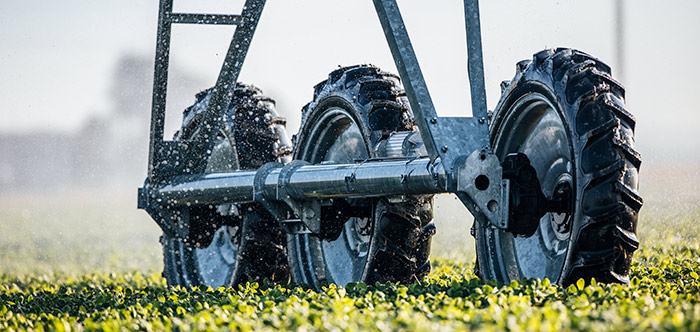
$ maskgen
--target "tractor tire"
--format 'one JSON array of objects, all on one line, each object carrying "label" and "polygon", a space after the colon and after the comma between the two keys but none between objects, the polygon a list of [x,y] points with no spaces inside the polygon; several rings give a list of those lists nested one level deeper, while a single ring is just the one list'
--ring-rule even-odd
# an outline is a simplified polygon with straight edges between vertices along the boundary
[{"label": "tractor tire", "polygon": [[[289,280],[289,275],[284,245],[286,237],[279,224],[263,207],[256,203],[238,205],[224,204],[218,206],[204,205],[189,207],[187,212],[188,234],[186,238],[173,237],[163,234],[161,238],[164,254],[164,275],[169,285],[188,287],[203,285],[214,287],[230,287],[243,282],[268,280],[285,282]],[[270,161],[288,162],[291,154],[291,144],[286,135],[284,118],[279,117],[275,110],[274,100],[264,96],[257,87],[236,83],[232,100],[222,122],[222,126],[215,137],[216,141],[209,158],[205,173],[214,173],[257,168]],[[212,94],[212,88],[197,94],[195,104],[184,111],[182,128],[175,134],[174,140],[190,140],[198,136],[202,116],[206,109]]]},{"label": "tractor tire", "polygon": [[502,95],[490,119],[490,138],[494,150],[501,160],[509,153],[521,152],[526,154],[535,169],[545,195],[551,199],[555,193],[568,193],[571,204],[569,213],[548,213],[542,217],[534,236],[523,237],[476,222],[477,273],[484,280],[507,282],[527,277],[546,278],[564,285],[574,283],[580,278],[609,283],[627,283],[633,252],[638,248],[639,242],[635,234],[642,199],[637,192],[641,155],[633,149],[635,118],[625,108],[623,86],[611,77],[611,69],[598,59],[580,51],[564,48],[537,52],[533,59],[519,62],[514,80],[502,82]]},{"label": "tractor tire", "polygon": [[[385,198],[336,199],[321,208],[321,234],[289,234],[287,244],[289,261],[294,282],[318,288],[325,283],[344,285],[351,282],[396,282],[409,283],[423,278],[430,270],[429,256],[431,236],[436,232],[432,220],[432,195],[406,197],[402,202],[392,202]],[[371,65],[359,65],[337,69],[329,74],[329,78],[315,86],[313,101],[303,108],[301,130],[295,139],[293,159],[306,161],[312,164],[327,163],[351,163],[378,156],[375,147],[392,132],[416,130],[414,120],[398,76],[383,72]]]}]

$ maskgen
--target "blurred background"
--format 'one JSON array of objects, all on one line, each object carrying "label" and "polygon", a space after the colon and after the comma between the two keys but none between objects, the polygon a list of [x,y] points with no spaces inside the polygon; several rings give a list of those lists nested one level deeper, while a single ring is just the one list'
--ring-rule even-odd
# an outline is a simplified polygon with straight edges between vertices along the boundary
[{"label": "blurred background", "polygon": [[[160,270],[162,266],[158,228],[145,212],[136,209],[136,189],[145,179],[158,0],[89,1],[85,0],[1,0],[0,11],[0,273]],[[646,202],[641,213],[639,234],[642,241],[681,241],[694,234],[699,217],[700,185],[700,107],[696,100],[700,89],[700,66],[696,64],[700,48],[700,2],[690,0],[650,1],[609,0],[528,2],[499,0],[480,2],[486,86],[489,110],[496,106],[500,93],[499,82],[513,78],[515,63],[544,48],[573,47],[592,54],[613,67],[613,76],[625,85],[627,108],[637,117],[636,146],[643,156],[640,191]],[[369,62],[389,71],[397,72],[371,1],[310,0],[296,1],[271,1],[267,3],[239,80],[257,85],[277,101],[278,111],[287,118],[290,136],[298,131],[301,107],[312,99],[312,87],[338,66]],[[466,43],[462,2],[458,0],[416,1],[398,0],[438,113],[443,116],[470,115],[468,82],[466,74]],[[183,109],[193,102],[196,93],[214,84],[234,27],[177,25],[173,28],[167,110],[166,137],[171,137],[180,124]],[[473,219],[453,196],[439,196],[436,201],[437,234],[433,242],[433,256],[468,262],[473,261],[473,241],[468,231]],[[243,0],[175,0],[175,12],[239,13]],[[662,226],[671,223],[679,225],[680,233]]]}]

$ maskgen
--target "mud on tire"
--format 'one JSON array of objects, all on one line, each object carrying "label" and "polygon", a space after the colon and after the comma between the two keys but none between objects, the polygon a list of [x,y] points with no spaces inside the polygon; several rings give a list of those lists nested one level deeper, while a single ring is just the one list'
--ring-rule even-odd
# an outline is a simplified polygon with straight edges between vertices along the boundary
[{"label": "mud on tire", "polygon": [[[191,206],[188,210],[188,236],[183,239],[170,237],[165,234],[161,236],[164,254],[164,276],[170,285],[193,286],[200,285],[228,287],[241,282],[269,280],[287,282],[289,277],[285,248],[285,235],[274,218],[260,205],[253,203],[240,205],[225,204],[218,206]],[[291,154],[291,145],[284,130],[285,120],[276,113],[274,100],[262,95],[262,91],[253,86],[236,83],[232,100],[222,122],[222,126],[216,135],[214,148],[209,158],[205,173],[211,173],[258,168],[265,163],[273,161],[286,162]],[[175,134],[174,140],[190,140],[198,136],[202,116],[206,109],[212,94],[212,88],[197,94],[195,103],[184,111],[182,128]]]}]

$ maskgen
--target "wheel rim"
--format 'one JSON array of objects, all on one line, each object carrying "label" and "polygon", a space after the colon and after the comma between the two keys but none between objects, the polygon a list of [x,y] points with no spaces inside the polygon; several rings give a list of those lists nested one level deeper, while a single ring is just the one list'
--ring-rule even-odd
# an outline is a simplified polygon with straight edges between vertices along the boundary
[{"label": "wheel rim", "polygon": [[[239,226],[221,226],[214,234],[210,243],[207,247],[195,247],[191,250],[198,280],[199,283],[216,288],[217,287],[226,287],[231,286],[236,263],[241,234]],[[235,150],[228,139],[223,139],[215,145],[207,164],[206,173],[216,173],[237,170],[232,161],[234,160]],[[217,212],[223,215],[228,215],[232,213],[232,207],[229,203],[217,206]],[[225,133],[221,133],[226,137]]]},{"label": "wheel rim", "polygon": [[[321,281],[320,279],[340,285],[362,280],[369,250],[373,224],[371,218],[358,218],[352,217],[344,224],[340,235],[337,239],[329,241],[306,235],[300,239],[300,245],[307,246],[307,255],[306,260],[313,265],[308,269],[316,271],[323,266],[323,274],[313,273],[313,282]],[[300,155],[301,158],[315,164],[320,163],[352,163],[357,159],[365,159],[369,157],[369,152],[367,144],[357,123],[349,113],[341,108],[333,107],[325,111],[312,128]]]},{"label": "wheel rim", "polygon": [[209,246],[202,248],[193,248],[195,262],[200,282],[211,287],[225,287],[230,284],[233,270],[235,266],[239,239],[238,233],[239,227],[233,227],[225,226],[217,229]]},{"label": "wheel rim", "polygon": [[[551,199],[558,189],[565,188],[572,194],[571,190],[574,186],[572,147],[565,123],[553,104],[544,95],[537,93],[530,93],[516,101],[507,112],[507,116],[494,139],[495,152],[501,160],[509,153],[518,152],[526,153],[536,171],[545,196]],[[512,280],[518,280],[524,278],[548,278],[552,280],[558,280],[564,264],[570,241],[570,226],[573,210],[566,214],[547,213],[541,218],[537,231],[531,237],[514,237],[512,233],[499,230],[491,230],[490,242],[500,259],[500,267],[506,278]]]}]

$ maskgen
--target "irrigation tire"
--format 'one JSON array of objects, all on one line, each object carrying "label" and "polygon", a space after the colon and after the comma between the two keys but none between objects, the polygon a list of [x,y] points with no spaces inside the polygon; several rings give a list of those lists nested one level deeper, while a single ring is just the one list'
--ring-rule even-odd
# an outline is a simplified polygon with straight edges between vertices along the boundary
[{"label": "irrigation tire", "polygon": [[641,156],[633,149],[635,119],[624,107],[624,87],[612,78],[610,68],[598,59],[577,50],[560,48],[555,50],[548,49],[534,54],[533,60],[519,61],[514,79],[502,83],[502,95],[490,121],[491,142],[497,155],[502,158],[508,153],[526,151],[536,169],[545,194],[551,198],[555,190],[552,183],[568,183],[572,190],[572,206],[569,214],[546,214],[541,220],[536,234],[529,238],[523,238],[476,223],[477,272],[484,281],[493,279],[504,282],[525,277],[545,277],[564,285],[574,283],[580,278],[602,282],[625,283],[629,281],[629,271],[633,253],[638,247],[639,242],[635,234],[642,199],[637,192]]},{"label": "irrigation tire", "polygon": [[[178,285],[188,287],[203,285],[215,287],[229,287],[242,282],[268,280],[285,282],[289,280],[287,260],[284,247],[286,238],[277,221],[261,206],[255,203],[239,205],[226,204],[218,206],[203,205],[190,207],[188,213],[188,236],[183,239],[162,234],[161,238],[164,254],[164,275],[169,285]],[[237,82],[232,99],[216,138],[215,146],[210,156],[205,173],[213,173],[257,168],[270,161],[287,162],[291,153],[291,145],[284,130],[285,120],[275,112],[275,101],[262,95],[261,89]],[[197,94],[195,103],[184,111],[182,128],[175,134],[175,140],[189,140],[198,136],[202,116],[207,107],[212,94],[212,88]]]},{"label": "irrigation tire", "polygon": [[[294,282],[317,287],[321,284],[330,283],[344,285],[350,282],[394,282],[409,283],[423,278],[430,270],[429,254],[431,237],[436,231],[432,220],[432,195],[407,197],[403,202],[391,203],[385,198],[357,199],[349,203],[363,206],[368,213],[360,217],[339,217],[335,233],[329,219],[324,217],[342,215],[344,210],[336,207],[345,205],[336,203],[322,211],[321,232],[336,234],[321,236],[306,234],[288,235],[289,262]],[[378,156],[374,147],[392,132],[416,130],[414,119],[398,77],[370,65],[360,65],[340,68],[330,73],[328,79],[315,86],[313,101],[303,108],[301,130],[294,140],[294,160],[306,160],[311,163],[331,162],[348,163]],[[330,249],[339,241],[346,241],[338,245],[342,249]],[[351,242],[361,249],[351,250]],[[352,271],[343,271],[348,265]],[[361,238],[354,243],[356,235]],[[331,257],[339,250],[341,254]],[[363,210],[354,205],[354,210]],[[360,227],[353,223],[364,223]]]}]

